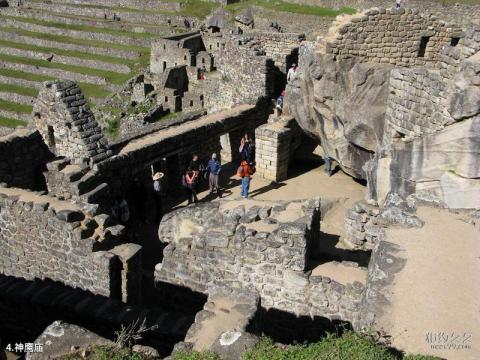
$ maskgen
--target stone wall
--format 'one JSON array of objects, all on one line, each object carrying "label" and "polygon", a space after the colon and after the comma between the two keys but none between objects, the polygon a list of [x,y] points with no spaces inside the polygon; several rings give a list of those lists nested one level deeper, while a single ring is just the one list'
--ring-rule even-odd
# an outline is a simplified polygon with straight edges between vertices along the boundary
[{"label": "stone wall", "polygon": [[363,200],[354,205],[351,209],[348,209],[345,215],[345,221],[346,235],[344,239],[353,249],[360,250],[372,250],[375,244],[384,238],[384,227],[380,224],[380,220],[378,217],[380,210],[376,207],[366,204]]},{"label": "stone wall", "polygon": [[12,27],[28,31],[46,33],[54,35],[91,40],[121,44],[126,45],[147,46],[145,47],[151,46],[152,38],[136,38],[123,35],[115,35],[107,33],[97,32],[92,32],[57,28],[24,22],[21,22],[14,19],[4,18],[0,18],[0,25],[6,27]]},{"label": "stone wall", "polygon": [[252,36],[256,41],[260,41],[267,57],[271,58],[274,62],[274,64],[282,73],[286,74],[290,65],[297,61],[298,53],[298,48],[301,42],[305,40],[305,35],[303,34],[269,32],[249,32],[248,35]]},{"label": "stone wall", "polygon": [[5,183],[12,186],[28,189],[41,190],[45,189],[45,184],[41,181],[42,177],[42,173],[45,169],[45,165],[52,155],[38,132],[24,129],[21,129],[4,137],[0,137],[0,183]]},{"label": "stone wall", "polygon": [[[343,19],[333,25],[325,39],[325,52],[334,55],[339,59],[343,59],[358,56],[366,61],[391,64],[402,66],[424,65],[440,61],[443,47],[451,44],[453,38],[462,38],[462,28],[437,20],[436,16],[421,14],[416,10],[400,8],[402,9],[371,9],[357,15]],[[422,45],[422,41],[427,42]]]},{"label": "stone wall", "polygon": [[264,177],[265,179],[272,180],[277,182],[282,181],[287,179],[288,167],[295,150],[300,144],[303,134],[301,130],[291,116],[278,119],[274,118],[274,122],[263,125],[259,127],[255,130],[256,162],[257,175]]},{"label": "stone wall", "polygon": [[30,279],[38,278],[59,281],[69,286],[76,287],[109,297],[118,297],[120,293],[120,284],[119,271],[121,267],[120,263],[114,255],[104,251],[92,252],[98,239],[93,232],[98,225],[95,221],[87,220],[84,213],[77,206],[63,204],[51,198],[13,189],[0,189],[0,216],[1,240],[0,273],[8,275]]},{"label": "stone wall", "polygon": [[78,0],[53,0],[52,3],[57,4],[65,4],[88,5],[97,5],[111,7],[122,7],[138,9],[152,9],[175,12],[181,10],[182,3],[176,2],[166,2],[151,0],[114,0],[100,1]]},{"label": "stone wall", "polygon": [[388,126],[397,132],[395,136],[400,137],[413,138],[438,131],[455,122],[451,115],[447,111],[448,84],[439,72],[426,69],[397,68],[391,71],[390,86],[390,94],[388,98],[385,118]]},{"label": "stone wall", "polygon": [[70,81],[54,81],[45,83],[36,100],[33,110],[33,122],[52,152],[58,156],[64,156],[77,163],[88,162],[96,163],[107,158],[112,153],[108,149],[108,143],[88,106],[78,85]]},{"label": "stone wall", "polygon": [[221,81],[213,81],[211,84],[213,88],[209,91],[205,91],[205,107],[214,111],[223,108],[228,108],[243,103],[255,104],[260,98],[271,98],[273,95],[274,73],[273,66],[273,61],[266,56],[259,43],[246,36],[238,38],[234,37],[225,42],[217,41],[220,45],[220,49],[217,56],[214,52],[216,67],[221,75]]},{"label": "stone wall", "polygon": [[254,201],[241,205],[229,202],[208,203],[168,213],[162,220],[159,230],[159,238],[168,244],[164,250],[163,262],[156,266],[155,277],[157,281],[186,286],[193,290],[206,293],[210,285],[219,285],[231,288],[259,291],[262,307],[273,308],[299,315],[321,316],[330,318],[335,317],[354,322],[363,287],[360,283],[344,286],[326,277],[310,276],[306,271],[310,245],[318,240],[319,232],[319,198],[303,202],[291,202],[265,203]]}]

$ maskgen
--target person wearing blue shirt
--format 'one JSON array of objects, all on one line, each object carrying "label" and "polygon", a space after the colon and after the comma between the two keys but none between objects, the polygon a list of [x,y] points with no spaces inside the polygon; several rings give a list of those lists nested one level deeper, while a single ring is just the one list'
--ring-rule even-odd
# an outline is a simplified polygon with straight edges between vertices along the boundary
[{"label": "person wearing blue shirt", "polygon": [[208,170],[210,174],[209,177],[209,184],[210,194],[217,193],[219,189],[219,174],[221,169],[221,165],[217,158],[217,157],[216,153],[213,153],[211,158],[208,163],[207,168],[207,172]]}]

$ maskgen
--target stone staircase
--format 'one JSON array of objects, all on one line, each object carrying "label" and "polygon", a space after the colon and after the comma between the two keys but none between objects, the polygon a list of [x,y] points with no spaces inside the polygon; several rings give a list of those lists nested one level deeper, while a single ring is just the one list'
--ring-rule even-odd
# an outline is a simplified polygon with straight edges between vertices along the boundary
[{"label": "stone staircase", "polygon": [[[5,129],[27,124],[31,118],[32,101],[36,96],[42,82],[55,79],[75,80],[79,82],[92,107],[120,88],[126,81],[149,65],[150,45],[153,39],[183,31],[183,17],[174,14],[181,8],[180,2],[142,1],[125,2],[121,0],[95,1],[59,0],[51,1],[27,0],[19,7],[16,2],[10,2],[10,7],[0,8],[0,125],[2,134],[9,131]],[[113,14],[121,20],[114,20]]]}]

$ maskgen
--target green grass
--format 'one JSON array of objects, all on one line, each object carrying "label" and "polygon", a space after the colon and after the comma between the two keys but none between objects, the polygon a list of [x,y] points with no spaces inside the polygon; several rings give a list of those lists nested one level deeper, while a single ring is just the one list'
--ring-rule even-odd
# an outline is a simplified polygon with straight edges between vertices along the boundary
[{"label": "green grass", "polygon": [[49,54],[53,53],[59,55],[73,57],[90,60],[96,60],[116,64],[123,64],[132,66],[139,61],[136,59],[127,59],[118,57],[88,53],[83,52],[79,51],[69,50],[39,46],[28,44],[13,42],[6,40],[0,39],[0,46],[2,46],[24,50],[40,52]]},{"label": "green grass", "polygon": [[[270,338],[262,338],[255,347],[244,354],[243,360],[402,360],[441,360],[436,357],[416,355],[411,355],[403,356],[392,352],[384,346],[376,344],[370,338],[359,335],[353,332],[347,332],[340,336],[329,334],[319,342],[306,345],[292,345],[279,347],[274,344]],[[213,360],[220,359],[215,355],[209,353],[189,352],[191,353],[180,352],[175,355],[174,360]]]},{"label": "green grass", "polygon": [[122,50],[136,51],[145,53],[149,53],[150,49],[149,47],[140,46],[132,45],[126,45],[111,43],[95,40],[81,39],[77,38],[73,39],[71,37],[59,35],[51,35],[53,34],[35,32],[11,27],[0,27],[0,31],[14,33],[25,36],[46,40],[58,42],[71,44],[72,42],[78,45],[82,45],[99,47],[104,48],[112,48]]},{"label": "green grass", "polygon": [[105,90],[102,86],[88,83],[79,83],[79,85],[83,92],[85,97],[88,98],[92,97],[99,98],[105,98],[111,94],[111,92],[107,90]]},{"label": "green grass", "polygon": [[12,128],[14,128],[18,126],[25,126],[28,124],[25,122],[20,120],[2,117],[0,115],[0,126]]},{"label": "green grass", "polygon": [[131,73],[126,74],[109,71],[81,66],[64,64],[58,63],[52,63],[46,60],[40,60],[27,58],[16,56],[0,54],[0,60],[13,63],[17,63],[53,69],[59,69],[72,72],[85,74],[94,76],[103,77],[109,82],[114,84],[123,85],[126,81],[132,77]]},{"label": "green grass", "polygon": [[30,73],[17,70],[8,69],[2,68],[0,68],[0,75],[4,76],[9,77],[17,78],[27,80],[41,82],[47,81],[54,80],[54,78],[48,76]]},{"label": "green grass", "polygon": [[331,8],[307,5],[292,3],[281,0],[270,1],[268,0],[247,0],[242,2],[231,4],[225,7],[235,13],[240,11],[249,6],[259,6],[270,10],[286,12],[307,15],[311,15],[323,17],[335,17],[341,14],[353,14],[357,12],[354,8],[344,7],[338,10]]},{"label": "green grass", "polygon": [[126,31],[107,28],[102,28],[91,26],[71,24],[59,23],[51,21],[47,21],[29,18],[1,15],[0,18],[6,18],[11,19],[22,22],[38,25],[51,27],[61,29],[81,31],[95,32],[108,34],[113,35],[118,35],[127,36],[136,39],[141,39],[156,38],[161,36],[160,34],[156,34],[145,32],[139,33]]},{"label": "green grass", "polygon": [[9,92],[11,92],[22,95],[34,97],[38,95],[38,90],[34,88],[28,87],[29,88],[11,84],[6,84],[0,83],[0,91]]},{"label": "green grass", "polygon": [[87,356],[84,357],[79,354],[74,354],[66,355],[56,358],[58,360],[79,360],[83,359],[92,360],[150,360],[150,359],[140,354],[131,352],[128,348],[120,348],[101,346],[95,346],[89,351]]},{"label": "green grass", "polygon": [[31,113],[32,111],[32,105],[20,104],[4,100],[0,100],[0,109],[6,110],[11,112],[20,113]]}]

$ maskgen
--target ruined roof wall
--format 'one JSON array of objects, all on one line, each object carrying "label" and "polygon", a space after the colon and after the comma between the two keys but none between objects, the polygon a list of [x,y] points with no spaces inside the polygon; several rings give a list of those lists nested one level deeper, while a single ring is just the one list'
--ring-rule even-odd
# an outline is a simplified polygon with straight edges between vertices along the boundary
[{"label": "ruined roof wall", "polygon": [[111,153],[108,149],[108,143],[103,133],[87,103],[78,84],[72,81],[52,81],[44,83],[44,87],[40,91],[33,107],[33,122],[39,131],[48,147],[55,155],[67,157],[76,163],[88,162],[97,163],[107,158]]},{"label": "ruined roof wall", "polygon": [[[443,47],[450,44],[453,37],[462,37],[462,31],[460,27],[437,20],[436,16],[420,14],[417,9],[377,9],[373,8],[355,16],[343,18],[330,28],[329,33],[325,39],[326,43],[323,51],[328,54],[335,55],[337,59],[344,59],[354,57],[359,57],[365,61],[392,64],[396,66],[423,66],[429,64],[433,66],[437,62],[442,60],[442,51]],[[428,40],[423,56],[421,50],[422,44],[422,37]]]}]

